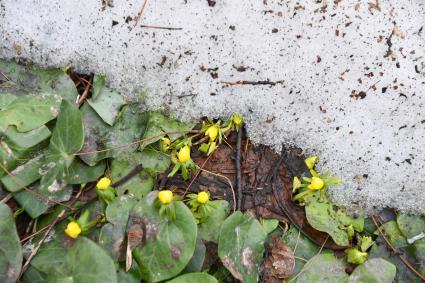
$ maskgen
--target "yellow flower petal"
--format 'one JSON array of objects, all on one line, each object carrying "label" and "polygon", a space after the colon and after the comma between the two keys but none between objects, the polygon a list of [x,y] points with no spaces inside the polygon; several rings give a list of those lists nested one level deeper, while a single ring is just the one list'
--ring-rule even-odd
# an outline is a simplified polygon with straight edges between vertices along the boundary
[{"label": "yellow flower petal", "polygon": [[111,184],[111,180],[109,178],[105,177],[104,177],[102,178],[98,181],[98,182],[96,186],[99,190],[105,190],[109,188]]},{"label": "yellow flower petal", "polygon": [[319,190],[323,188],[325,184],[324,185],[324,181],[321,178],[317,177],[312,177],[311,183],[307,186],[308,189],[315,190]]},{"label": "yellow flower petal", "polygon": [[187,146],[182,147],[179,151],[177,155],[178,156],[178,160],[182,163],[184,163],[191,159],[190,154],[190,147],[186,145]]},{"label": "yellow flower petal", "polygon": [[293,182],[293,190],[295,190],[301,187],[301,182],[299,178],[298,177],[294,177]]},{"label": "yellow flower petal", "polygon": [[158,198],[162,204],[167,204],[171,203],[173,199],[173,195],[172,191],[168,190],[163,190],[158,193]]},{"label": "yellow flower petal", "polygon": [[79,224],[75,221],[70,221],[72,222],[69,222],[65,230],[65,233],[70,237],[74,239],[76,239],[81,232],[81,229]]},{"label": "yellow flower petal", "polygon": [[199,192],[197,196],[197,201],[202,204],[204,204],[208,202],[209,200],[209,194],[206,192],[202,192],[204,191],[200,192]]},{"label": "yellow flower petal", "polygon": [[318,161],[319,160],[318,156],[312,156],[305,159],[305,162],[307,166],[309,169],[313,169],[315,165]]},{"label": "yellow flower petal", "polygon": [[219,131],[219,127],[215,125],[210,126],[205,132],[205,135],[210,137],[210,141],[215,141],[218,135]]}]

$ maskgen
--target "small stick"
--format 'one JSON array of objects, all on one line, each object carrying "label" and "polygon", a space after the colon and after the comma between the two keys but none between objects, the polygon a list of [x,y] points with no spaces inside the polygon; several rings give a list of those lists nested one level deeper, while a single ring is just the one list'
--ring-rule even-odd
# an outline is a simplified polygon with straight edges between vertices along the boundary
[{"label": "small stick", "polygon": [[241,210],[243,198],[242,189],[242,184],[241,165],[241,147],[242,133],[242,129],[239,129],[237,137],[236,155],[236,159],[235,161],[237,174],[236,175],[236,181],[238,198],[237,203],[237,210]]},{"label": "small stick", "polygon": [[81,105],[87,97],[89,93],[90,88],[92,84],[92,79],[94,78],[90,78],[90,80],[88,84],[87,84],[85,89],[83,93],[79,99],[78,102],[79,105]]},{"label": "small stick", "polygon": [[[183,30],[183,28],[169,27],[158,26],[150,25],[142,25],[139,27],[146,28],[158,29],[171,30]],[[192,96],[195,94],[188,94],[190,95],[179,96],[178,98],[186,97],[188,96]]]},{"label": "small stick", "polygon": [[145,0],[141,8],[141,9],[136,18],[135,24],[134,24],[133,28],[136,27],[145,9],[147,2],[147,0]]},{"label": "small stick", "polygon": [[380,234],[386,243],[388,245],[395,255],[397,255],[404,264],[413,272],[423,281],[425,281],[425,276],[422,275],[408,262],[395,247],[391,244],[382,231],[380,225],[378,225],[378,221],[375,218],[375,216],[373,216],[371,217]]},{"label": "small stick", "polygon": [[274,86],[277,84],[281,84],[285,81],[282,80],[273,82],[274,81],[267,81],[269,80],[263,81],[251,81],[242,80],[234,82],[229,82],[221,81],[222,84],[225,84],[224,88],[225,87],[229,86],[244,85],[267,85]]},{"label": "small stick", "polygon": [[12,198],[12,194],[10,193],[8,193],[0,202],[1,203],[6,203]]}]

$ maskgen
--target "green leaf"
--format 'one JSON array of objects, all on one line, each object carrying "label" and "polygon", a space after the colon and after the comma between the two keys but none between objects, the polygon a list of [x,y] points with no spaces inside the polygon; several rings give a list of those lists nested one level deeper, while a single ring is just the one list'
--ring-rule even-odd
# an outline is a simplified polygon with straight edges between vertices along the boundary
[{"label": "green leaf", "polygon": [[5,93],[2,93],[0,96],[0,111],[2,110],[9,104],[13,101],[17,99],[18,98],[14,95]]},{"label": "green leaf", "polygon": [[22,249],[16,227],[12,212],[8,206],[4,203],[0,203],[0,272],[0,282],[7,283],[12,283],[17,280],[21,270],[22,260]]},{"label": "green leaf", "polygon": [[171,160],[170,156],[160,151],[153,148],[145,148],[142,153],[141,155],[141,159],[140,161],[143,166],[144,169],[148,169],[156,173],[163,173],[168,169],[171,164]]},{"label": "green leaf", "polygon": [[122,196],[115,199],[113,203],[109,204],[106,209],[106,218],[108,223],[104,225],[101,229],[99,237],[99,244],[110,254],[112,258],[119,259],[120,255],[123,255],[125,234],[127,224],[130,213],[136,203],[135,199],[129,196]]},{"label": "green leaf", "polygon": [[[295,267],[291,279],[299,273],[301,269],[305,264],[305,263],[319,252],[320,247],[310,240],[293,225],[291,225],[290,229],[281,237],[294,253],[295,257]],[[325,253],[331,253],[332,251],[327,249],[323,249],[322,252]]]},{"label": "green leaf", "polygon": [[[143,133],[144,121],[138,104],[133,104],[127,105],[122,108],[119,116],[116,120],[114,126],[112,127],[103,122],[101,118],[92,110],[90,106],[86,104],[82,108],[84,122],[85,140],[82,152],[94,152],[89,154],[83,154],[79,156],[84,162],[91,166],[95,165],[100,160],[110,157],[116,157],[122,154],[127,154],[132,153],[137,150],[138,145],[136,141],[140,140],[140,137]],[[102,151],[100,152],[95,152],[93,151]]]},{"label": "green leaf", "polygon": [[42,174],[41,182],[41,186],[44,190],[48,186],[52,185],[55,180],[64,180],[69,174],[68,169],[75,157],[75,154],[82,148],[84,141],[84,134],[82,118],[82,114],[77,107],[66,100],[63,100],[61,104],[60,111],[50,142],[49,149],[49,153],[45,165],[41,168],[46,172]]},{"label": "green leaf", "polygon": [[142,170],[141,172],[123,184],[116,188],[117,193],[119,196],[127,194],[133,196],[139,200],[143,198],[150,192],[151,192],[154,186],[154,177],[146,170]]},{"label": "green leaf", "polygon": [[403,235],[408,239],[412,238],[423,232],[425,232],[425,217],[423,217],[416,215],[412,215],[399,213],[397,216],[397,223],[400,230]]},{"label": "green leaf", "polygon": [[156,142],[161,139],[163,135],[167,134],[172,142],[180,137],[185,135],[185,132],[190,130],[194,127],[194,123],[187,123],[187,124],[179,122],[177,120],[167,117],[162,114],[158,112],[149,112],[147,116],[147,127],[145,132],[142,138],[145,139],[150,138],[142,143],[141,142],[140,149],[142,150],[148,145]]},{"label": "green leaf", "polygon": [[206,273],[188,273],[190,274],[185,274],[178,277],[172,280],[168,281],[168,283],[193,283],[197,282],[208,283],[218,283],[217,279],[216,279],[212,276]]},{"label": "green leaf", "polygon": [[131,218],[138,223],[143,223],[145,242],[143,246],[135,249],[133,253],[140,267],[142,273],[146,281],[151,282],[156,282],[168,279],[180,273],[189,262],[194,253],[197,233],[197,228],[195,220],[191,212],[182,202],[178,201],[173,202],[175,209],[175,219],[170,221],[167,216],[159,217],[159,208],[154,206],[154,202],[157,197],[157,190],[149,194],[136,206],[131,214]]},{"label": "green leaf", "polygon": [[237,211],[226,219],[222,226],[219,238],[218,249],[218,254],[223,264],[232,274],[237,279],[247,283],[258,281],[259,273],[259,268],[263,259],[264,247],[264,242],[267,236],[258,220],[251,215],[242,213]]},{"label": "green leaf", "polygon": [[50,130],[44,125],[31,131],[22,133],[18,132],[14,126],[8,127],[5,133],[5,141],[14,148],[18,148],[27,149],[33,147],[49,138],[51,134]]},{"label": "green leaf", "polygon": [[[399,248],[408,246],[406,239],[403,235],[398,226],[396,221],[392,220],[383,224],[380,228],[381,232],[385,235],[390,242],[395,248]],[[376,235],[380,235],[380,233],[378,229],[377,229],[374,234]]]},{"label": "green leaf", "polygon": [[69,200],[71,196],[73,191],[71,186],[65,186],[65,183],[55,181],[47,187],[41,187],[37,183],[27,188],[33,192],[25,190],[13,193],[13,197],[20,205],[29,215],[30,217],[34,219],[46,212],[48,208],[56,204],[52,201],[59,202],[64,202]]},{"label": "green leaf", "polygon": [[62,282],[85,283],[90,282],[117,283],[117,278],[116,269],[113,261],[106,252],[94,242],[84,237],[79,237],[75,243],[68,249],[63,248],[60,244],[53,242],[47,243],[37,254],[32,261],[31,264],[40,271],[48,274],[48,282]]},{"label": "green leaf", "polygon": [[353,272],[350,276],[348,282],[351,283],[360,283],[364,282],[371,283],[390,283],[394,280],[396,273],[396,267],[392,263],[380,258],[368,259],[364,264],[358,266]]},{"label": "green leaf", "polygon": [[196,242],[195,250],[193,255],[189,262],[185,268],[182,272],[183,273],[187,273],[198,272],[202,271],[203,264],[205,259],[206,249],[206,247],[202,240],[198,238]]},{"label": "green leaf", "polygon": [[39,168],[44,164],[43,156],[46,152],[42,152],[40,155],[13,170],[10,175],[3,177],[1,180],[7,190],[11,192],[16,192],[21,190],[25,187],[33,183],[38,180],[41,176],[39,170]]},{"label": "green leaf", "polygon": [[46,275],[30,265],[26,272],[23,275],[22,282],[25,283],[45,283],[47,280],[47,275]]},{"label": "green leaf", "polygon": [[13,101],[0,111],[0,131],[6,131],[8,126],[15,125],[18,132],[27,132],[38,128],[57,117],[59,106],[61,101],[60,97],[49,95],[45,95],[43,96],[27,96],[19,97]]},{"label": "green leaf", "polygon": [[228,215],[229,211],[229,203],[224,200],[217,200],[212,202],[215,206],[214,210],[210,214],[206,221],[200,224],[198,228],[199,237],[206,241],[211,241],[217,243],[219,238],[220,230],[224,221],[225,221]]},{"label": "green leaf", "polygon": [[261,219],[261,224],[265,233],[268,234],[272,232],[278,227],[279,223],[279,221],[275,219]]},{"label": "green leaf", "polygon": [[96,165],[91,167],[87,165],[83,162],[80,159],[76,158],[68,169],[65,181],[68,184],[83,184],[95,181],[105,174],[104,173],[106,166],[106,161],[101,161]]},{"label": "green leaf", "polygon": [[101,80],[97,79],[94,88],[94,95],[91,99],[87,100],[90,105],[97,113],[103,120],[105,122],[111,126],[113,126],[115,119],[119,112],[122,106],[126,103],[123,97],[118,93],[109,89],[105,85],[101,85]]},{"label": "green leaf", "polygon": [[307,197],[305,208],[307,220],[311,226],[317,230],[328,233],[336,243],[341,246],[349,246],[349,239],[348,228],[351,224],[355,230],[359,232],[363,230],[364,222],[363,218],[356,219],[349,216],[341,209],[336,210],[334,206],[326,196],[320,196],[320,192],[317,192]]},{"label": "green leaf", "polygon": [[41,69],[36,67],[28,67],[20,65],[13,61],[0,60],[0,72],[5,75],[1,78],[7,77],[8,81],[0,85],[0,97],[2,92],[11,92],[18,95],[30,93],[31,94],[54,94],[59,96],[72,102],[76,99],[78,93],[75,85],[71,78],[60,68]]},{"label": "green leaf", "polygon": [[304,267],[304,271],[299,275],[297,279],[297,283],[317,283],[321,282],[332,283],[336,283],[347,282],[348,276],[345,272],[345,266],[341,260],[336,258],[333,254],[329,253],[323,253],[325,254],[320,254],[312,258],[306,265],[306,267],[308,263],[308,268]]}]

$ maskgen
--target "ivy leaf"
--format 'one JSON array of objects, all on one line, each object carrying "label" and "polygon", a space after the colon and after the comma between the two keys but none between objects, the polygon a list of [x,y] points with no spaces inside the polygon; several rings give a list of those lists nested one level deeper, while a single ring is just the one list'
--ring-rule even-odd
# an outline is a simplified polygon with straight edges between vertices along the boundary
[{"label": "ivy leaf", "polygon": [[95,76],[93,87],[93,94],[92,98],[88,100],[89,105],[92,107],[103,120],[103,121],[111,126],[113,126],[115,119],[119,112],[122,106],[126,103],[124,99],[120,94],[116,92],[111,90],[105,86],[105,78],[99,78],[99,76]]},{"label": "ivy leaf", "polygon": [[82,114],[77,107],[66,100],[63,100],[61,104],[60,111],[52,136],[50,140],[49,151],[46,163],[42,168],[45,172],[42,176],[41,181],[41,185],[44,189],[48,186],[52,185],[55,180],[64,180],[68,174],[68,169],[75,157],[75,154],[82,148],[84,140],[84,133],[82,119]]},{"label": "ivy leaf", "polygon": [[408,239],[412,238],[423,232],[425,232],[425,217],[423,217],[416,215],[412,215],[399,213],[397,216],[397,223],[400,230],[404,236]]},{"label": "ivy leaf", "polygon": [[221,229],[218,246],[218,254],[223,264],[232,274],[237,279],[247,283],[258,281],[259,273],[259,268],[263,258],[264,250],[264,242],[267,236],[258,220],[251,215],[242,213],[237,211],[226,219]]},{"label": "ivy leaf", "polygon": [[268,234],[272,232],[278,227],[279,223],[279,221],[275,219],[261,219],[261,224],[265,233]]},{"label": "ivy leaf", "polygon": [[106,161],[101,161],[94,166],[89,166],[80,160],[81,159],[75,158],[70,167],[68,168],[65,180],[67,184],[83,184],[95,181],[100,178],[104,174],[106,166]]},{"label": "ivy leaf", "polygon": [[157,197],[157,190],[149,194],[140,202],[135,207],[130,217],[132,223],[143,223],[145,244],[133,250],[133,254],[140,267],[142,273],[145,280],[149,282],[156,282],[168,279],[180,273],[188,263],[193,255],[195,248],[197,229],[196,222],[189,208],[180,201],[173,202],[175,209],[175,219],[171,221],[165,216],[159,217],[159,208],[154,205],[154,202]]},{"label": "ivy leaf", "polygon": [[[117,157],[123,154],[127,154],[135,152],[138,146],[136,141],[139,140],[143,132],[144,124],[143,116],[137,104],[130,104],[122,107],[120,114],[117,118],[113,127],[107,125],[87,103],[82,108],[84,123],[85,139],[80,158],[88,165],[93,166],[99,161],[111,157]],[[89,154],[84,154],[84,152],[94,152]]]},{"label": "ivy leaf", "polygon": [[308,268],[305,268],[303,272],[298,276],[297,283],[317,283],[321,282],[334,283],[347,282],[348,276],[345,272],[345,266],[341,260],[336,258],[333,254],[329,253],[324,253],[316,256],[311,259],[308,264]]},{"label": "ivy leaf", "polygon": [[390,283],[394,280],[396,273],[396,266],[389,262],[380,258],[368,259],[364,264],[362,264],[355,268],[353,272],[350,276],[348,282],[351,283],[359,283],[363,282],[374,283]]},{"label": "ivy leaf", "polygon": [[140,149],[142,150],[148,145],[156,142],[161,139],[163,135],[167,133],[171,141],[175,140],[182,136],[184,136],[186,131],[188,131],[192,129],[194,125],[193,123],[187,123],[187,124],[179,122],[177,120],[167,117],[162,114],[158,112],[149,112],[147,116],[147,127],[142,139],[149,139],[140,144]]},{"label": "ivy leaf", "polygon": [[5,136],[5,141],[13,148],[22,150],[31,148],[35,146],[49,138],[51,134],[50,130],[44,125],[40,127],[30,131],[21,133],[17,131],[16,127],[12,126],[8,127],[8,128],[4,134]]},{"label": "ivy leaf", "polygon": [[203,240],[207,241],[211,241],[217,243],[219,238],[220,230],[224,221],[225,221],[228,215],[229,211],[229,203],[224,200],[217,200],[212,202],[215,206],[214,210],[210,214],[206,221],[200,224],[198,228],[199,237]]},{"label": "ivy leaf", "polygon": [[117,278],[116,269],[113,261],[103,249],[90,239],[83,237],[79,237],[75,243],[68,249],[63,248],[58,242],[50,242],[44,245],[33,259],[31,265],[40,271],[47,274],[48,278],[47,282],[66,282],[81,283],[92,282],[117,283]]},{"label": "ivy leaf", "polygon": [[198,238],[196,242],[195,250],[193,255],[189,262],[185,268],[182,272],[183,273],[201,272],[204,263],[206,252],[206,247],[202,240]]},{"label": "ivy leaf", "polygon": [[21,270],[22,260],[22,249],[16,227],[14,219],[12,212],[8,206],[4,203],[0,203],[0,273],[0,282],[7,283],[11,283],[16,282],[19,276]]},{"label": "ivy leaf", "polygon": [[6,82],[0,85],[0,94],[3,92],[8,91],[18,95],[27,94],[44,94],[57,95],[72,102],[76,99],[78,92],[74,83],[70,77],[60,68],[41,69],[36,67],[29,67],[17,64],[16,62],[11,60],[9,61],[0,59],[0,71],[7,78]]},{"label": "ivy leaf", "polygon": [[209,283],[218,283],[217,279],[207,273],[189,273],[180,276],[172,280],[168,281],[168,283],[192,283],[196,282]]},{"label": "ivy leaf", "polygon": [[1,180],[5,187],[9,192],[17,192],[41,178],[40,174],[39,169],[44,163],[43,155],[47,152],[43,151],[41,154],[32,159],[26,163],[14,169],[9,175],[2,178]]},{"label": "ivy leaf", "polygon": [[[380,228],[381,232],[385,235],[392,245],[396,248],[400,248],[408,246],[406,239],[403,235],[398,226],[396,221],[392,220],[387,222],[380,226]],[[380,233],[378,229],[377,229],[374,234],[376,235],[380,235]]]}]

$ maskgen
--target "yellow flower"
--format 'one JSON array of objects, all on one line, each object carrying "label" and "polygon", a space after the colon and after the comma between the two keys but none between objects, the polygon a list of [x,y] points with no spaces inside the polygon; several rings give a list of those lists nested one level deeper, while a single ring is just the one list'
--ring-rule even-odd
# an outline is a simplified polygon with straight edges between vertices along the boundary
[{"label": "yellow flower", "polygon": [[172,191],[168,190],[163,190],[158,193],[158,198],[162,204],[167,204],[171,203],[173,199],[173,195]]},{"label": "yellow flower", "polygon": [[293,182],[293,190],[295,191],[297,189],[301,187],[301,182],[298,177],[294,177]]},{"label": "yellow flower", "polygon": [[160,143],[161,151],[166,152],[170,148],[171,142],[169,138],[165,137],[163,139],[162,137]]},{"label": "yellow flower", "polygon": [[81,229],[79,224],[75,221],[70,221],[72,222],[69,222],[65,230],[65,233],[70,237],[74,239],[76,239],[81,232]]},{"label": "yellow flower", "polygon": [[178,155],[178,160],[182,163],[184,163],[191,159],[190,154],[190,147],[186,145],[187,146],[182,147],[179,151],[177,157]]},{"label": "yellow flower", "polygon": [[209,196],[207,192],[205,192],[201,191],[203,192],[199,192],[197,196],[197,201],[202,204],[204,204],[208,202],[209,200]]},{"label": "yellow flower", "polygon": [[111,184],[111,180],[109,178],[105,177],[104,177],[102,178],[98,181],[98,182],[96,186],[99,190],[105,190],[109,188]]},{"label": "yellow flower", "polygon": [[241,125],[243,121],[243,117],[238,113],[236,113],[232,115],[232,120],[235,125]]},{"label": "yellow flower", "polygon": [[319,160],[318,156],[312,156],[305,159],[305,163],[309,169],[313,169],[315,165],[318,161]]},{"label": "yellow flower", "polygon": [[323,180],[321,178],[317,177],[312,177],[311,183],[307,186],[308,189],[315,190],[319,190],[323,188],[325,184]]},{"label": "yellow flower", "polygon": [[210,137],[210,141],[215,141],[218,135],[219,131],[219,127],[215,125],[210,126],[205,132],[205,135]]}]

